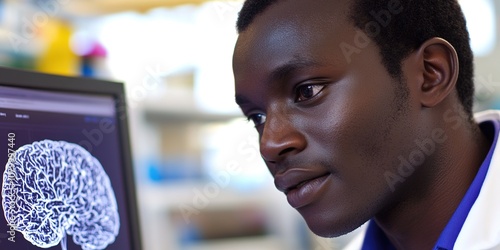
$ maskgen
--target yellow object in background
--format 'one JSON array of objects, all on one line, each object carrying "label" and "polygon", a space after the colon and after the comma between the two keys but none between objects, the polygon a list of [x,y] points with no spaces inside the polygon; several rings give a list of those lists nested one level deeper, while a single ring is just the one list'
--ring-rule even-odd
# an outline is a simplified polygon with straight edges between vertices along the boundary
[{"label": "yellow object in background", "polygon": [[50,20],[47,24],[40,28],[40,37],[45,45],[45,49],[41,53],[36,59],[35,68],[37,71],[54,74],[63,75],[68,75],[72,76],[79,75],[79,67],[80,65],[79,58],[71,49],[70,44],[70,40],[72,33],[72,29],[70,25],[62,21],[56,20]]}]

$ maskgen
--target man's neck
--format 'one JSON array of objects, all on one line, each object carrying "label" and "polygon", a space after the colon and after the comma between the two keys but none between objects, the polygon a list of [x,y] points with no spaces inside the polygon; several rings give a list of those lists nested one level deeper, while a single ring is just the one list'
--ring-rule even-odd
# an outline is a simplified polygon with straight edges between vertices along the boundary
[{"label": "man's neck", "polygon": [[436,243],[441,233],[454,213],[471,184],[487,154],[492,142],[482,133],[476,123],[455,129],[449,128],[446,132],[448,138],[430,160],[420,167],[408,181],[401,192],[400,199],[390,208],[376,216],[375,221],[397,249],[432,249]]}]

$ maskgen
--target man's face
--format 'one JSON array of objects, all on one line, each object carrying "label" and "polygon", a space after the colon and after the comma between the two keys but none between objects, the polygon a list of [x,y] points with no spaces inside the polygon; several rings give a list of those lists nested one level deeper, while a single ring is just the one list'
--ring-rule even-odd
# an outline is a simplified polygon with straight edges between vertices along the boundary
[{"label": "man's face", "polygon": [[345,43],[355,46],[354,40],[357,31],[346,17],[349,7],[348,1],[315,1],[294,0],[279,2],[271,6],[254,20],[247,30],[240,34],[235,50],[233,61],[237,101],[245,115],[255,122],[260,136],[260,151],[279,189],[287,194],[288,203],[300,212],[313,232],[322,236],[337,236],[351,231],[379,213],[390,208],[396,201],[399,192],[393,193],[385,177],[385,173],[396,173],[400,163],[398,156],[406,157],[410,151],[418,131],[418,107],[410,104],[411,92],[408,99],[398,97],[402,89],[396,86],[402,84],[389,75],[383,66],[377,45],[373,41],[348,60],[342,51],[340,44]]}]

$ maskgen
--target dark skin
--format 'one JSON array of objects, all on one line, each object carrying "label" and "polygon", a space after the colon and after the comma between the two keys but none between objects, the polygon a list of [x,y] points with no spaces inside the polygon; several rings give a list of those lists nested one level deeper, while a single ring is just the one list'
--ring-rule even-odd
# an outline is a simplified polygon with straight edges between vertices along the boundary
[{"label": "dark skin", "polygon": [[[260,150],[278,188],[286,194],[290,204],[299,211],[312,231],[321,236],[334,237],[351,231],[373,218],[397,249],[431,249],[467,190],[490,147],[490,143],[473,122],[460,115],[462,111],[455,88],[459,67],[455,50],[445,39],[431,38],[401,62],[405,81],[392,77],[383,66],[378,47],[372,42],[358,54],[353,55],[349,64],[338,45],[343,42],[352,43],[357,30],[345,17],[351,1],[315,1],[291,0],[276,3],[256,18],[249,28],[240,34],[234,51],[233,66],[235,81],[236,99],[244,114],[255,123],[260,136]],[[415,171],[392,189],[385,176],[386,173],[397,173],[401,164],[400,157],[408,158],[417,148],[415,141],[431,138],[435,128],[444,131],[445,142],[437,143],[435,149]],[[402,88],[397,84],[406,86],[408,93],[407,98],[401,98]],[[454,124],[444,118],[446,112],[455,116]]]}]

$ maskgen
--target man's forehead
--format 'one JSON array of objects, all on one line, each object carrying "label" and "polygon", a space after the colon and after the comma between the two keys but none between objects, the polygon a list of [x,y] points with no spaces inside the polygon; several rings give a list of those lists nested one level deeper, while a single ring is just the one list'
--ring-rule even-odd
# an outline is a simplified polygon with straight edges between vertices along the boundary
[{"label": "man's forehead", "polygon": [[[280,1],[270,6],[264,12],[257,16],[245,31],[240,33],[235,49],[234,63],[236,67],[238,63],[251,64],[250,58],[256,58],[256,54],[260,54],[259,60],[264,61],[272,60],[280,57],[280,54],[299,54],[303,47],[316,43],[316,46],[319,40],[330,39],[334,36],[340,36],[339,29],[343,27],[347,24],[348,0],[333,1],[329,0],[308,1],[302,0],[291,0],[287,1]],[[350,36],[344,39],[352,39]]]},{"label": "man's forehead", "polygon": [[264,11],[256,15],[248,28],[253,30],[257,26],[261,31],[264,28],[279,25],[283,26],[296,25],[306,22],[311,24],[324,22],[328,19],[332,21],[343,21],[348,16],[352,0],[282,0],[268,6]]}]

